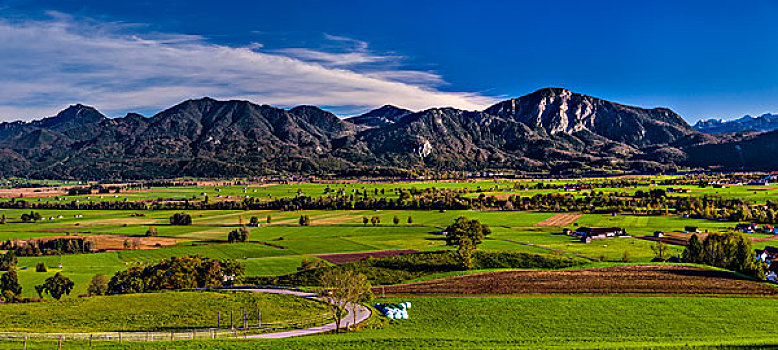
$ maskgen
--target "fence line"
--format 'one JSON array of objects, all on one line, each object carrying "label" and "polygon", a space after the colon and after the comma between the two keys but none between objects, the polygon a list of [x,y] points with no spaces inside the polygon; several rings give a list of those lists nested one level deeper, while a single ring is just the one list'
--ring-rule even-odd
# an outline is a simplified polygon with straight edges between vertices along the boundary
[{"label": "fence line", "polygon": [[56,341],[73,340],[89,341],[91,346],[92,341],[116,341],[121,342],[128,341],[132,342],[145,341],[162,341],[208,339],[229,338],[239,338],[246,335],[290,329],[303,329],[311,327],[318,323],[329,320],[328,315],[322,315],[317,318],[308,319],[298,322],[274,322],[250,325],[246,323],[247,319],[239,320],[239,326],[232,328],[202,328],[182,329],[166,331],[139,331],[117,332],[81,332],[69,333],[57,332],[47,333],[25,332],[0,332],[0,340],[15,341],[40,340],[52,340]]}]

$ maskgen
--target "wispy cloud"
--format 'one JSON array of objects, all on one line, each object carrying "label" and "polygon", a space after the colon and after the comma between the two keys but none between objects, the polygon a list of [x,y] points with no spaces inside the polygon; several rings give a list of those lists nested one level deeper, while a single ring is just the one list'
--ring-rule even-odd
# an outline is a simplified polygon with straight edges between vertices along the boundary
[{"label": "wispy cloud", "polygon": [[104,23],[53,13],[49,20],[18,20],[0,19],[0,120],[29,119],[51,115],[64,106],[77,102],[92,105],[111,115],[137,110],[159,110],[186,99],[205,96],[246,99],[259,103],[286,106],[301,104],[353,107],[370,107],[390,103],[412,109],[421,109],[437,106],[452,106],[467,109],[479,109],[493,102],[493,98],[475,93],[439,91],[445,81],[438,75],[430,72],[400,69],[400,57],[372,52],[366,42],[330,35],[325,37],[335,48],[293,48],[272,51],[264,50],[261,42],[239,47],[217,45],[200,36],[163,33],[143,33],[138,24]]}]

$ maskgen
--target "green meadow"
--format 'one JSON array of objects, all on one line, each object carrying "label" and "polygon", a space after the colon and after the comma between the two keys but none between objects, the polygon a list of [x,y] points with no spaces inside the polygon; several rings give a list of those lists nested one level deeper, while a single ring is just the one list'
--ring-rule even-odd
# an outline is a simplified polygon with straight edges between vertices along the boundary
[{"label": "green meadow", "polygon": [[[93,348],[102,349],[383,349],[509,349],[522,348],[587,349],[704,348],[728,346],[737,347],[777,346],[775,325],[770,322],[759,322],[767,315],[774,313],[778,305],[777,299],[747,298],[643,297],[637,296],[610,297],[606,296],[581,297],[577,296],[515,296],[511,297],[412,297],[400,299],[384,299],[379,301],[411,301],[410,319],[389,321],[382,318],[368,322],[368,328],[353,333],[321,335],[277,340],[224,340],[155,342],[95,343]],[[31,342],[27,349],[51,349],[57,346],[56,342]],[[68,341],[63,344],[63,349],[88,348],[85,342]],[[18,349],[21,343],[5,342],[0,344],[0,349]]]}]

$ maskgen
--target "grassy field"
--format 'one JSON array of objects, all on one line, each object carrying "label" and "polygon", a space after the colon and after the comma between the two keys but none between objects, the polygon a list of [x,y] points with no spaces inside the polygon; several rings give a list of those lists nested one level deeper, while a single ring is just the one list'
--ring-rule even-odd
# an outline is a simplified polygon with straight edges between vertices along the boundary
[{"label": "grassy field", "polygon": [[280,324],[312,320],[322,323],[328,320],[328,307],[321,302],[285,295],[252,293],[248,292],[168,292],[166,293],[150,293],[71,299],[56,303],[5,304],[0,306],[0,312],[4,317],[0,318],[0,329],[9,332],[92,332],[176,330],[217,327],[217,311],[222,311],[222,322],[227,322],[230,309],[240,313],[243,308],[250,310],[256,323],[256,309],[262,310],[263,322]]},{"label": "grassy field", "polygon": [[[415,297],[380,300],[390,302],[411,301],[410,319],[394,321],[375,329],[365,329],[359,332],[336,335],[322,335],[290,339],[259,341],[227,340],[213,341],[140,343],[96,343],[94,348],[117,349],[344,349],[419,349],[423,348],[472,349],[554,348],[571,349],[693,347],[778,345],[775,339],[775,326],[770,322],[757,321],[774,312],[778,304],[777,299],[737,298],[625,297],[572,297],[568,296],[536,297]],[[51,349],[56,343],[32,343],[27,349]],[[87,344],[76,342],[65,342],[64,349],[85,348]],[[1,349],[18,349],[20,343],[0,343]]]}]

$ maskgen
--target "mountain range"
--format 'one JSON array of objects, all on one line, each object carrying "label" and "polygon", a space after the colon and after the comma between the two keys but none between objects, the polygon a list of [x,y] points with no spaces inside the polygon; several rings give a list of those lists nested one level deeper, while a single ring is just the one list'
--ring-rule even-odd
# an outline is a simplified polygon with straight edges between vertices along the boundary
[{"label": "mountain range", "polygon": [[696,131],[677,114],[666,108],[647,109],[628,106],[558,88],[545,88],[521,97],[500,102],[482,111],[468,111],[451,108],[436,108],[415,112],[392,106],[385,106],[362,115],[345,119],[314,106],[298,106],[288,110],[244,101],[220,101],[209,98],[186,101],[149,117],[131,113],[121,118],[108,118],[92,107],[74,104],[53,117],[34,121],[0,123],[0,176],[24,176],[36,178],[119,179],[167,178],[185,176],[205,177],[252,176],[289,173],[344,176],[355,175],[410,176],[435,172],[500,170],[563,174],[606,173],[616,171],[639,172],[667,172],[689,167],[720,170],[744,168],[758,170],[778,168],[778,158],[759,156],[778,147],[778,132],[753,135],[712,135]]},{"label": "mountain range", "polygon": [[711,119],[699,120],[693,127],[698,131],[706,133],[717,134],[743,132],[766,132],[778,130],[778,115],[772,114],[764,114],[757,117],[753,117],[749,115],[733,120]]}]

